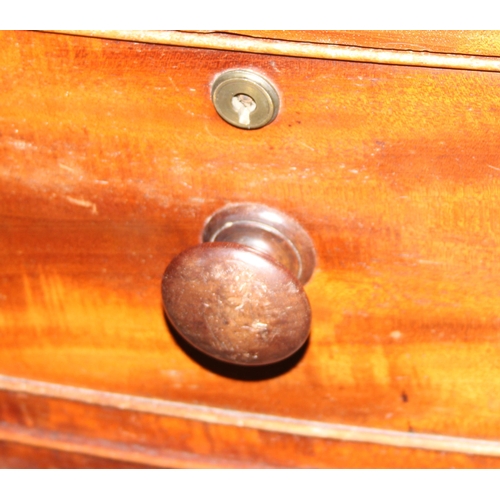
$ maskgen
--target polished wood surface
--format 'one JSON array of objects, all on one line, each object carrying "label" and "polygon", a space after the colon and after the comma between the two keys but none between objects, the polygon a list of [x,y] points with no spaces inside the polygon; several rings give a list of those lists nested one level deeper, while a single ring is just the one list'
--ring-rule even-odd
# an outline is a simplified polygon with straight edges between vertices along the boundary
[{"label": "polished wood surface", "polygon": [[[2,32],[0,91],[0,373],[11,376],[132,395],[270,415],[398,431],[495,440],[499,439],[499,403],[495,397],[500,379],[499,332],[500,163],[500,74],[493,73],[326,61],[163,46],[30,32]],[[310,342],[290,361],[271,368],[239,369],[209,360],[183,343],[169,328],[162,311],[160,281],[167,263],[186,247],[201,242],[198,229],[213,211],[233,202],[263,202],[296,218],[312,236],[318,257],[316,270],[306,289],[313,310]],[[278,87],[283,104],[273,124],[255,132],[235,129],[219,118],[210,100],[210,84],[219,72],[241,66],[262,72]],[[286,437],[303,451],[287,451],[288,461],[262,459],[270,466],[374,466],[373,445]],[[380,447],[386,466],[494,466],[496,459],[452,458],[439,452]],[[287,449],[275,435],[253,430],[224,430],[216,425],[207,427],[228,443],[238,460],[257,439],[256,453],[241,462],[250,466],[265,449]],[[203,430],[183,432],[193,440],[193,462],[204,445]],[[44,414],[51,426],[58,425],[63,399]],[[103,440],[111,430],[96,425]]]}]

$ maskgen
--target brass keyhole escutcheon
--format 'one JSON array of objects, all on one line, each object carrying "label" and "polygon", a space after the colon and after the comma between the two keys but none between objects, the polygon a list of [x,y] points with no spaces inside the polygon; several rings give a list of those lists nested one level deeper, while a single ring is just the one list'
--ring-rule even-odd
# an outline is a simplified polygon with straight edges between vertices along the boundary
[{"label": "brass keyhole escutcheon", "polygon": [[265,78],[261,75],[249,70],[230,70],[219,75],[214,82],[212,88],[212,100],[219,115],[227,122],[237,127],[249,130],[261,128],[274,120],[279,110],[280,103],[279,96],[274,86]]}]

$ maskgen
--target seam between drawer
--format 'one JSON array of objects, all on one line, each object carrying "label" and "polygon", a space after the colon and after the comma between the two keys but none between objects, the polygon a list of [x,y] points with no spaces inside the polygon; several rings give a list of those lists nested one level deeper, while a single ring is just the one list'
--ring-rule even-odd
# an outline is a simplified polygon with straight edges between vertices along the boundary
[{"label": "seam between drawer", "polygon": [[25,393],[45,397],[49,397],[137,412],[187,419],[211,424],[232,426],[306,437],[368,443],[391,446],[488,456],[500,456],[500,445],[498,441],[389,430],[301,419],[233,410],[110,392],[51,383],[0,375],[0,390]]},{"label": "seam between drawer", "polygon": [[137,42],[221,50],[300,57],[395,65],[428,67],[448,69],[460,69],[480,71],[500,72],[500,58],[496,57],[450,54],[367,48],[319,43],[281,41],[283,40],[260,39],[235,35],[215,33],[197,33],[173,31],[121,30],[52,30],[44,32]]}]

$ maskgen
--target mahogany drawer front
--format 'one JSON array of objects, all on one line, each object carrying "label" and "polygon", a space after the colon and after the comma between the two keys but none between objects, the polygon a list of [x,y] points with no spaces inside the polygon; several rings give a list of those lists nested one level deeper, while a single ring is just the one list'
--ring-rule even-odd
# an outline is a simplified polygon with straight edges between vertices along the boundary
[{"label": "mahogany drawer front", "polygon": [[[495,73],[354,63],[194,49],[29,32],[2,32],[0,92],[0,256],[0,374],[113,392],[278,416],[384,429],[497,440],[500,402],[494,397],[500,378],[499,346],[500,222],[500,75]],[[313,319],[310,341],[296,356],[276,366],[253,369],[229,367],[198,354],[168,329],[161,306],[160,280],[167,263],[180,251],[199,242],[202,224],[213,211],[232,202],[260,202],[286,212],[306,227],[314,242],[319,262],[307,288]],[[218,73],[231,68],[250,68],[268,77],[280,91],[281,109],[274,123],[249,132],[229,126],[217,114],[210,99],[210,84]]]}]

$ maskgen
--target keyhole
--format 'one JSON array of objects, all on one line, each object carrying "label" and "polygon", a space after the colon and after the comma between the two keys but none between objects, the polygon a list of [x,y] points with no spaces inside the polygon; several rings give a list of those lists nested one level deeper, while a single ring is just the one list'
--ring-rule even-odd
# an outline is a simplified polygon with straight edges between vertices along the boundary
[{"label": "keyhole", "polygon": [[246,126],[250,125],[250,115],[256,108],[256,104],[253,98],[248,95],[244,94],[236,94],[232,99],[231,103],[234,110],[238,113],[239,121],[240,125]]}]

